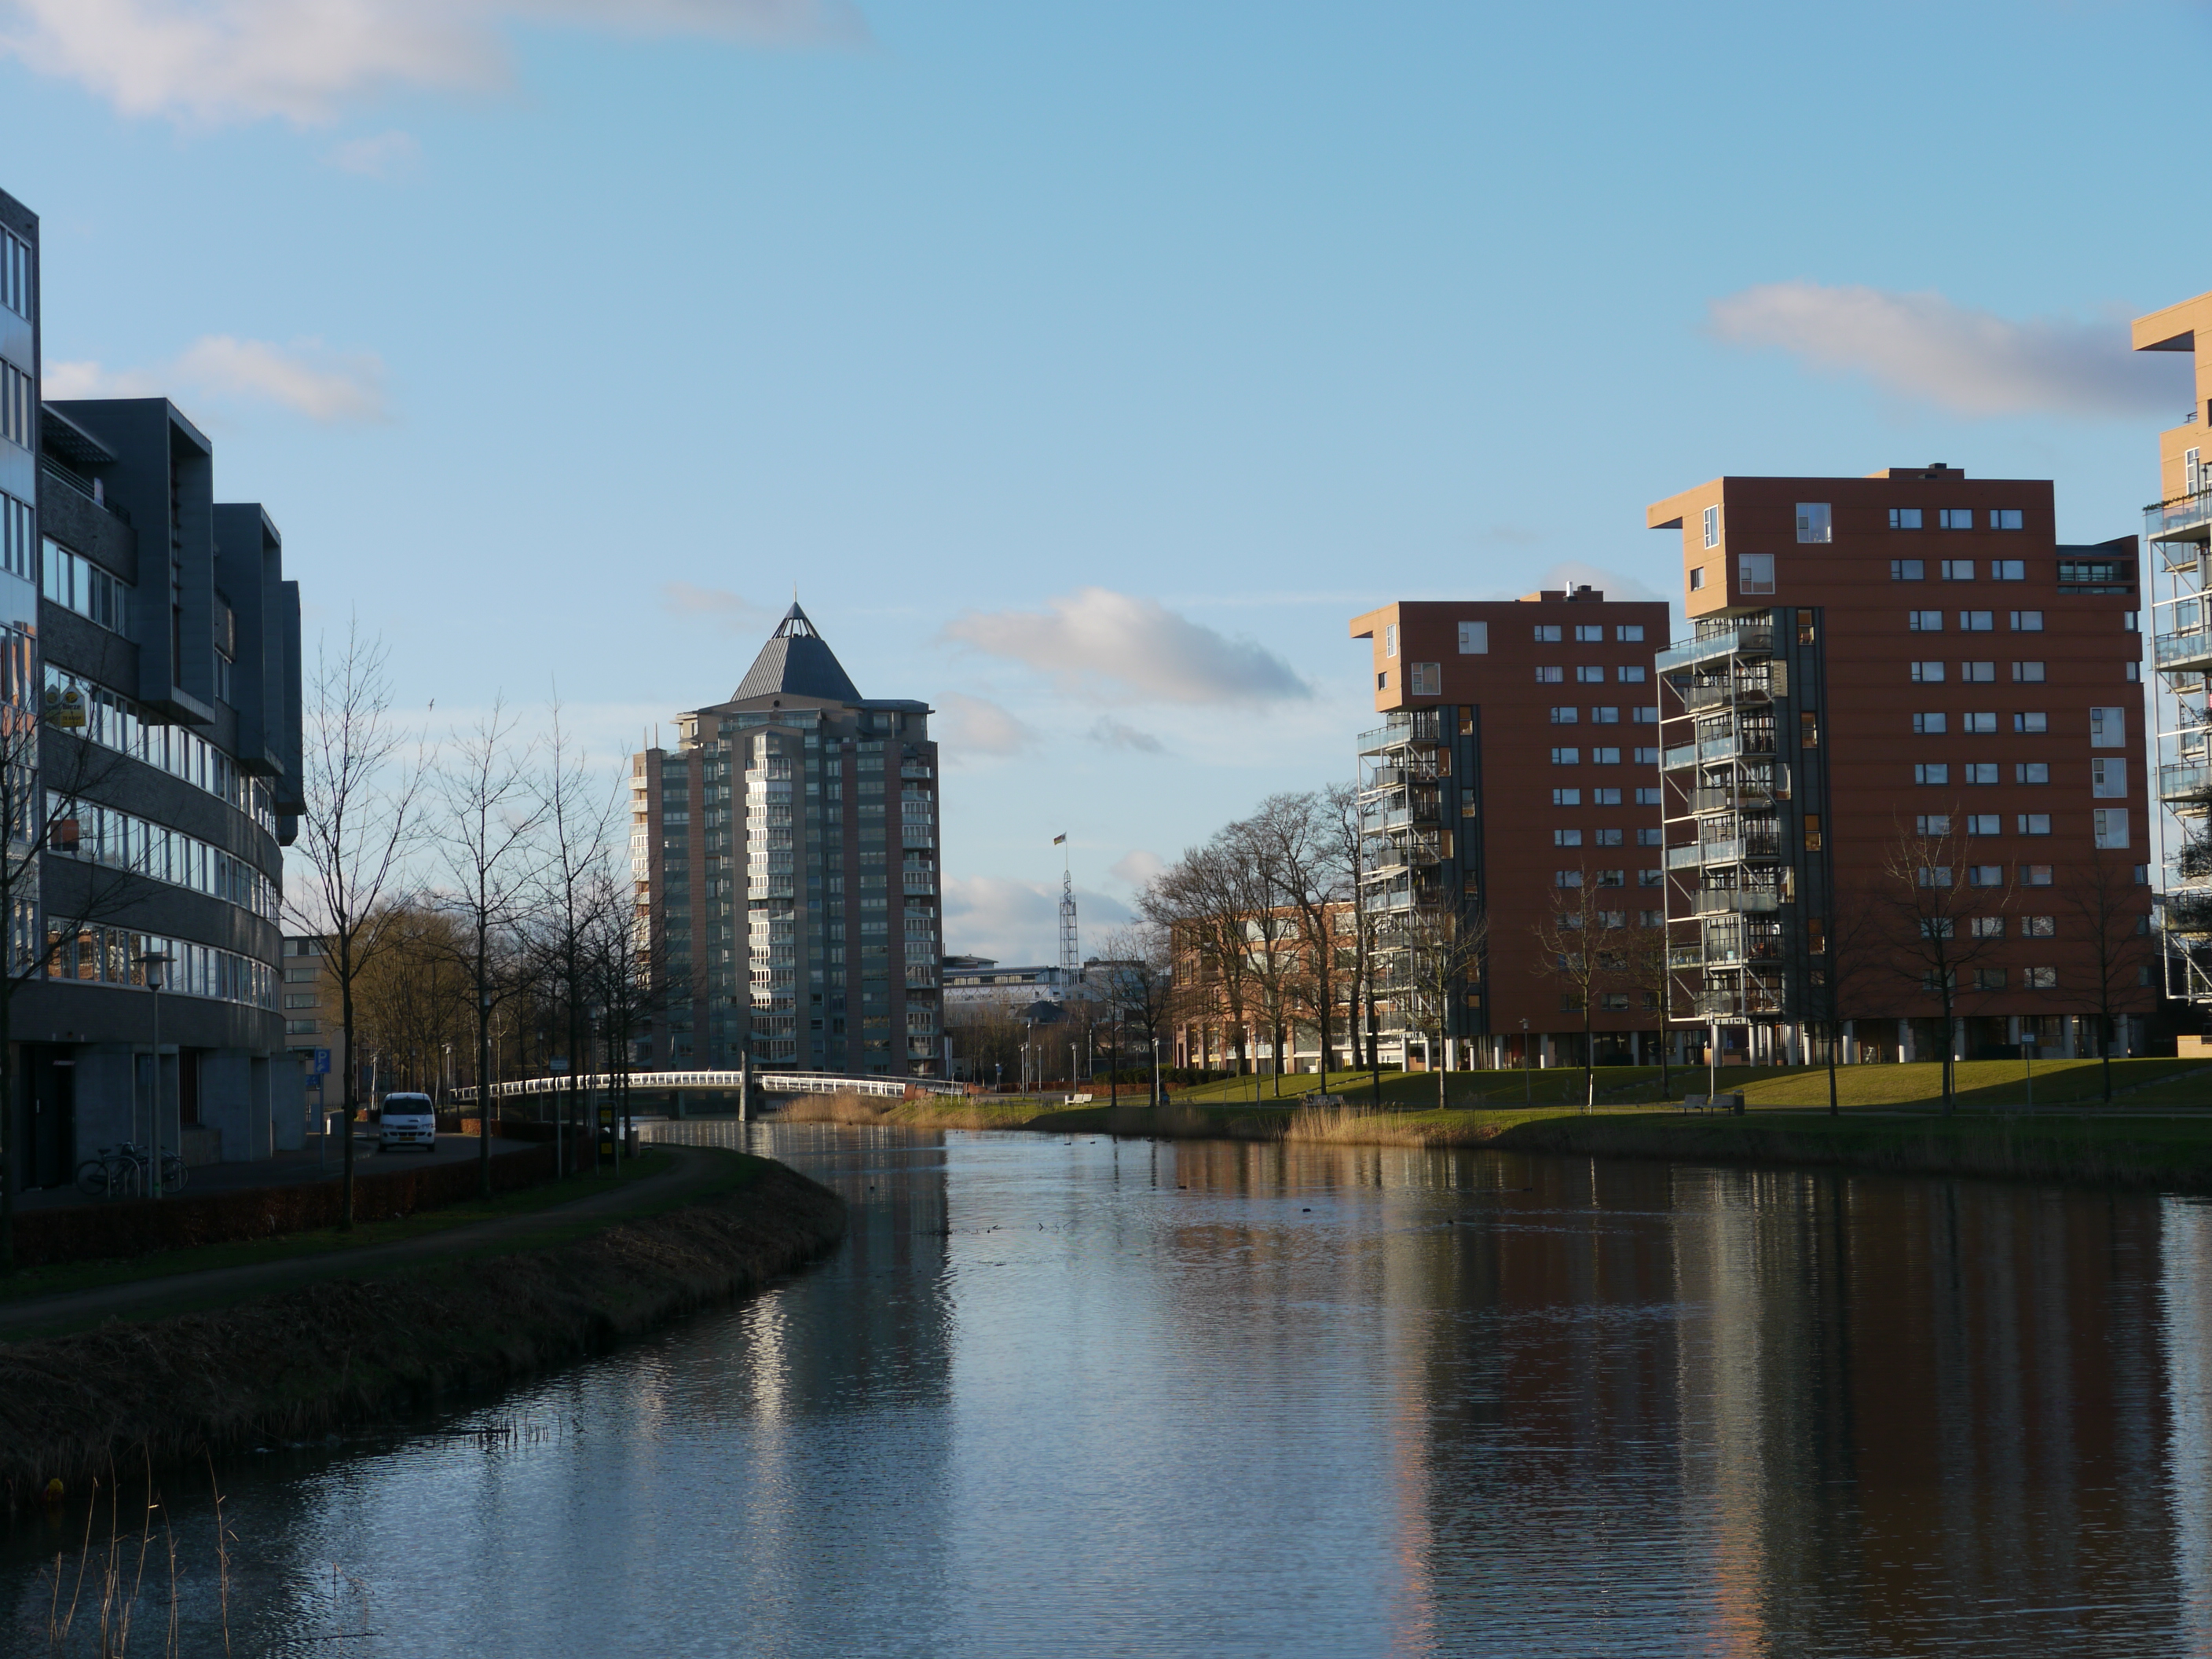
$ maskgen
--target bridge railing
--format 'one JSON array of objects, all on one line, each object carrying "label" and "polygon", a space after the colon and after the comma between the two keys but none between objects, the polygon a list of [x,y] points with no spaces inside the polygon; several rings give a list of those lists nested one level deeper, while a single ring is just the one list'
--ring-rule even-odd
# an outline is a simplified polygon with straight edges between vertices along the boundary
[{"label": "bridge railing", "polygon": [[[964,1085],[925,1079],[888,1078],[881,1074],[854,1076],[802,1073],[762,1071],[750,1074],[756,1091],[781,1094],[849,1092],[894,1098],[902,1097],[909,1087],[941,1097],[964,1097],[968,1090]],[[746,1074],[736,1070],[633,1072],[626,1079],[632,1093],[677,1091],[738,1091],[744,1085]],[[563,1093],[572,1086],[586,1093],[613,1089],[620,1080],[614,1074],[599,1073],[570,1078],[565,1074],[496,1083],[490,1089],[495,1100]],[[475,1086],[450,1091],[453,1100],[473,1103],[477,1097]]]}]

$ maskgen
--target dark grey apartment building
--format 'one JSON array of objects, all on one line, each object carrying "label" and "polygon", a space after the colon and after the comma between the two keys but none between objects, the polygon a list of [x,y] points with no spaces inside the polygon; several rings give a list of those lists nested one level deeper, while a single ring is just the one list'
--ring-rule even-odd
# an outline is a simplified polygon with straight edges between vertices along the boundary
[{"label": "dark grey apartment building", "polygon": [[18,1093],[5,1107],[17,1181],[29,1188],[68,1182],[77,1158],[124,1139],[184,1151],[189,1161],[238,1160],[299,1145],[304,1127],[298,1063],[287,1056],[277,998],[282,854],[302,807],[298,589],[283,577],[280,533],[260,505],[217,502],[210,439],[165,398],[41,402],[39,220],[0,193],[0,723],[30,740],[8,745],[10,857],[27,859],[7,936]]},{"label": "dark grey apartment building", "polygon": [[633,757],[631,852],[639,920],[651,939],[656,979],[669,993],[634,1060],[650,1069],[734,1070],[749,1053],[755,1065],[780,1069],[932,1076],[941,1072],[938,759],[925,702],[864,698],[803,610],[794,602],[728,702],[679,715],[678,748],[647,750]]}]

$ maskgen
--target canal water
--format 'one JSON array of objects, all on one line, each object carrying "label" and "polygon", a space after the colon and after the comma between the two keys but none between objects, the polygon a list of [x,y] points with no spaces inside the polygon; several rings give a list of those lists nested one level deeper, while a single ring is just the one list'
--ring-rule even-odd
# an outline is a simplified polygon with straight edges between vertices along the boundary
[{"label": "canal water", "polygon": [[[787,1158],[851,1200],[852,1235],[834,1258],[744,1305],[450,1416],[226,1466],[226,1568],[202,1476],[171,1480],[147,1555],[131,1653],[163,1651],[172,1583],[185,1653],[240,1654],[391,1656],[1826,1655],[2212,1655],[2212,1209],[2190,1200],[1981,1183],[1446,1152],[784,1127],[686,1126]],[[36,1653],[82,1561],[82,1516],[17,1528],[1,1562],[0,1651]],[[101,1567],[104,1514],[78,1596],[81,1644]]]}]

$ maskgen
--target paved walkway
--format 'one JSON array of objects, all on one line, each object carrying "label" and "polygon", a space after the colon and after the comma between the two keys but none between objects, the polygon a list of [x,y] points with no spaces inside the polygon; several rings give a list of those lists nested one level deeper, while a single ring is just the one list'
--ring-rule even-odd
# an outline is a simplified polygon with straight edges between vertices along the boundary
[{"label": "paved walkway", "polygon": [[[340,1177],[343,1149],[334,1136],[325,1153],[318,1137],[310,1135],[306,1150],[278,1153],[266,1159],[194,1166],[190,1171],[185,1196],[336,1180]],[[429,1155],[412,1149],[379,1152],[374,1127],[354,1135],[356,1176],[472,1160],[479,1155],[475,1136],[442,1133]],[[18,1210],[36,1210],[108,1200],[87,1197],[73,1186],[25,1191],[16,1198]],[[493,1157],[526,1151],[537,1143],[493,1138]]]},{"label": "paved walkway", "polygon": [[194,1306],[295,1288],[299,1285],[428,1260],[457,1250],[478,1249],[573,1222],[616,1216],[684,1196],[708,1184],[725,1168],[720,1159],[672,1146],[676,1167],[617,1188],[603,1189],[550,1208],[449,1228],[392,1243],[269,1262],[181,1273],[0,1304],[0,1340],[43,1334],[58,1327],[76,1327],[111,1318],[156,1318]]}]

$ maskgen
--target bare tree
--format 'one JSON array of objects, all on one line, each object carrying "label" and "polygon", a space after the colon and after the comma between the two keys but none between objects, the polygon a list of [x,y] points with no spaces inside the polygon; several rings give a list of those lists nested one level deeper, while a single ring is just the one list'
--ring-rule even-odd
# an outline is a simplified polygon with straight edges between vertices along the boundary
[{"label": "bare tree", "polygon": [[1565,994],[1569,1008],[1581,1013],[1586,1088],[1585,1111],[1595,1108],[1594,1012],[1602,984],[1624,981],[1633,976],[1626,933],[1608,920],[1619,913],[1605,908],[1586,869],[1575,872],[1581,878],[1571,887],[1554,887],[1550,915],[1533,929],[1539,951],[1538,969],[1568,988]]},{"label": "bare tree", "polygon": [[1893,970],[1936,1002],[1941,1012],[1942,1114],[1955,1111],[1955,1035],[1962,989],[1961,975],[1971,974],[2002,945],[2012,890],[2003,866],[1972,866],[1966,839],[1954,830],[1960,814],[1922,816],[1911,833],[1900,830],[1884,862]]},{"label": "bare tree", "polygon": [[1468,975],[1478,970],[1489,940],[1487,918],[1462,911],[1456,904],[1413,907],[1401,913],[1390,923],[1395,971],[1389,988],[1415,1029],[1431,1038],[1430,1060],[1436,1075],[1438,1109],[1448,1106],[1447,1073],[1440,1060],[1448,1041],[1453,999],[1462,994]]},{"label": "bare tree", "polygon": [[1832,896],[1828,915],[1808,919],[1808,994],[1814,1021],[1825,1030],[1830,1115],[1839,1115],[1838,1067],[1844,1026],[1875,1005],[1876,985],[1893,982],[1882,930],[1883,917],[1879,904],[1864,891],[1839,891]]},{"label": "bare tree", "polygon": [[1328,786],[1322,796],[1323,826],[1330,862],[1334,866],[1352,917],[1353,956],[1346,998],[1352,1062],[1355,1070],[1366,1067],[1373,1059],[1363,1045],[1371,1042],[1371,1034],[1364,1036],[1359,1016],[1364,1000],[1372,1024],[1373,1000],[1370,986],[1372,931],[1364,884],[1365,851],[1357,786],[1340,783]]},{"label": "bare tree", "polygon": [[533,842],[542,802],[531,790],[528,772],[532,744],[516,744],[517,721],[501,696],[471,728],[453,732],[438,773],[438,793],[442,810],[441,858],[450,884],[445,903],[463,926],[462,955],[471,982],[477,1092],[479,1191],[486,1198],[491,1194],[489,1141],[494,1113],[490,1091],[491,1028],[495,1010],[519,989],[516,975],[499,973],[501,937],[520,925],[532,887]]},{"label": "bare tree", "polygon": [[2147,989],[2156,957],[2143,889],[2136,881],[2132,853],[2117,859],[2100,848],[2068,890],[2066,922],[2084,934],[2094,979],[2081,989],[2081,1006],[2096,1016],[2100,1025],[2103,1100],[2109,1104],[2113,1097],[2112,1057],[2120,1016],[2149,1007],[2156,993]]},{"label": "bare tree", "polygon": [[351,1132],[359,1105],[356,1000],[362,976],[396,934],[407,884],[407,865],[422,829],[418,810],[425,768],[418,740],[392,719],[386,647],[362,634],[356,617],[335,659],[319,647],[305,726],[304,810],[296,844],[310,873],[304,894],[289,900],[303,930],[323,939],[328,974],[338,994],[347,1061],[343,1094],[342,1229],[353,1226],[354,1157]]},{"label": "bare tree", "polygon": [[1176,982],[1184,1018],[1206,1024],[1221,1018],[1231,1033],[1237,1074],[1245,1071],[1250,1003],[1253,999],[1252,965],[1244,908],[1249,892],[1243,873],[1216,842],[1190,850],[1148,884],[1136,896],[1139,914],[1168,933],[1176,956]]},{"label": "bare tree", "polygon": [[596,913],[608,904],[609,886],[604,878],[611,833],[614,799],[605,776],[592,769],[587,753],[572,741],[564,726],[557,697],[550,708],[545,766],[537,782],[537,809],[546,840],[538,881],[542,958],[562,994],[567,1038],[568,1085],[562,1120],[570,1125],[579,1121],[580,1079],[586,1063],[590,955]]},{"label": "bare tree", "polygon": [[1252,836],[1270,851],[1263,867],[1274,886],[1274,907],[1286,914],[1303,966],[1292,986],[1295,1003],[1311,1015],[1317,1032],[1320,1069],[1325,1079],[1332,1057],[1335,1010],[1344,994],[1345,970],[1338,964],[1333,927],[1346,901],[1346,870],[1340,860],[1330,805],[1325,793],[1310,792],[1285,792],[1269,797],[1250,822]]},{"label": "bare tree", "polygon": [[1671,1068],[1668,1039],[1673,986],[1673,974],[1669,940],[1662,910],[1638,915],[1637,925],[1628,934],[1623,951],[1627,966],[1626,980],[1642,996],[1647,1007],[1656,1012],[1660,1023],[1658,1046],[1662,1074],[1661,1099],[1671,1097]]},{"label": "bare tree", "polygon": [[1228,824],[1216,837],[1219,867],[1232,890],[1234,911],[1242,923],[1243,957],[1268,1037],[1273,1060],[1273,1092],[1279,1098],[1287,1037],[1295,1018],[1306,967],[1298,942],[1298,921],[1294,911],[1279,902],[1292,879],[1285,868],[1289,838],[1268,824],[1265,807],[1261,814]]},{"label": "bare tree", "polygon": [[1110,931],[1103,945],[1109,988],[1117,1025],[1133,1024],[1142,1035],[1147,1060],[1156,1054],[1171,1014],[1174,1000],[1174,957],[1165,933],[1157,924],[1141,921]]}]

